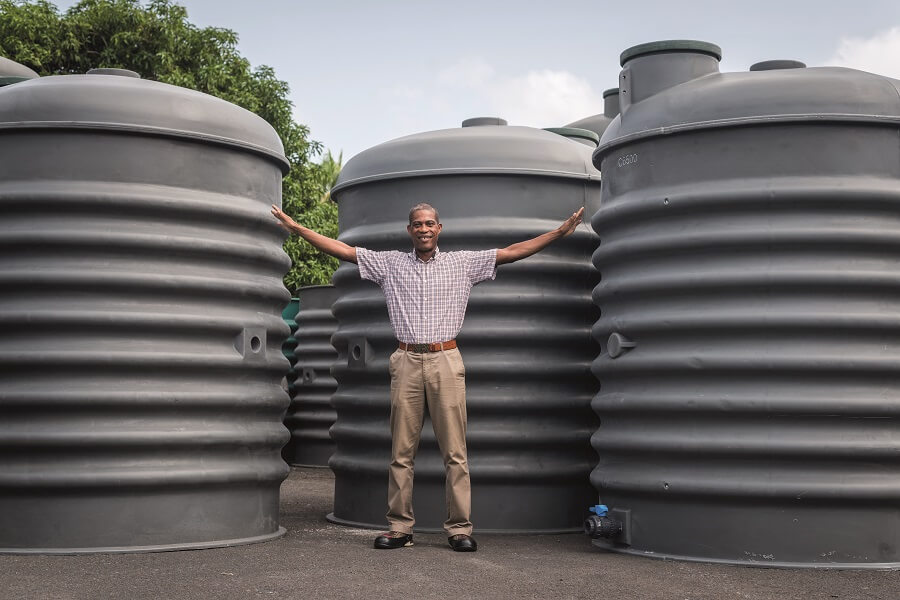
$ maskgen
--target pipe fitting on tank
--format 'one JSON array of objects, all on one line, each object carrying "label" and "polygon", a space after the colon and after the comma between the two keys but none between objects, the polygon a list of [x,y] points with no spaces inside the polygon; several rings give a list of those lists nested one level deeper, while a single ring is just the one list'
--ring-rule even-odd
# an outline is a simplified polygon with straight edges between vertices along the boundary
[{"label": "pipe fitting on tank", "polygon": [[613,518],[608,515],[609,510],[606,505],[599,504],[589,508],[589,512],[595,513],[584,520],[584,532],[593,539],[602,538],[610,539],[618,537],[623,533],[624,525],[622,521]]}]

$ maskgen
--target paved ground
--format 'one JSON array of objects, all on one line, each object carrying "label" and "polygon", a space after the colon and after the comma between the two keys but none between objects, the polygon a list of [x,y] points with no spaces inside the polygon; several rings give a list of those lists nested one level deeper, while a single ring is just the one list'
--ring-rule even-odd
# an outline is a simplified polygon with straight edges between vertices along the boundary
[{"label": "paved ground", "polygon": [[504,598],[692,599],[869,599],[900,600],[900,571],[835,571],[747,568],[654,560],[607,553],[594,549],[584,535],[540,536],[479,536],[480,550],[475,554],[452,553],[443,535],[416,535],[416,547],[383,552],[372,548],[373,532],[328,524],[323,517],[331,508],[334,481],[328,469],[296,469],[282,487],[282,523],[289,531],[284,538],[263,544],[211,550],[141,554],[65,556],[0,556],[0,599],[189,599],[274,598],[278,599],[351,598],[441,599]]}]

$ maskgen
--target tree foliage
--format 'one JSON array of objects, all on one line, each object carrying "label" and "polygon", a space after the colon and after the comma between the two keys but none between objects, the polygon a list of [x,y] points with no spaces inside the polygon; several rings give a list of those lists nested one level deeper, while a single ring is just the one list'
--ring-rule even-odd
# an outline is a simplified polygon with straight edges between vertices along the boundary
[{"label": "tree foliage", "polygon": [[[237,51],[238,35],[232,30],[211,27],[200,28],[190,23],[186,9],[170,0],[152,0],[144,6],[139,0],[82,0],[63,14],[48,0],[0,0],[0,55],[26,65],[42,75],[83,73],[92,68],[107,67],[132,69],[146,78],[197,90],[229,101],[256,113],[272,125],[281,138],[292,169],[283,182],[283,203],[285,212],[306,225],[332,237],[337,236],[337,212],[335,204],[325,197],[333,177],[333,161],[329,152],[322,166],[313,160],[321,151],[321,145],[309,139],[309,129],[293,120],[288,84],[278,79],[271,68],[263,65],[255,68]],[[338,261],[321,253],[293,237],[285,243],[285,249],[295,264],[284,279],[289,290],[304,285],[329,283]]]},{"label": "tree foliage", "polygon": [[331,190],[336,184],[342,168],[343,155],[341,151],[336,160],[329,149],[328,150],[320,163],[324,189],[323,200],[331,200]]}]

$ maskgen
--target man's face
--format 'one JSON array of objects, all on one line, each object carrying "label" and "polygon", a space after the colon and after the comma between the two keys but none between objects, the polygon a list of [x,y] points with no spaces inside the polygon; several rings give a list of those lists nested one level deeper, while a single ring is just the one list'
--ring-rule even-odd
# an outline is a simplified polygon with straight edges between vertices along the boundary
[{"label": "man's face", "polygon": [[413,213],[412,220],[407,229],[413,243],[415,249],[420,253],[427,253],[433,251],[437,245],[438,237],[442,229],[442,225],[437,220],[434,211],[422,209]]}]

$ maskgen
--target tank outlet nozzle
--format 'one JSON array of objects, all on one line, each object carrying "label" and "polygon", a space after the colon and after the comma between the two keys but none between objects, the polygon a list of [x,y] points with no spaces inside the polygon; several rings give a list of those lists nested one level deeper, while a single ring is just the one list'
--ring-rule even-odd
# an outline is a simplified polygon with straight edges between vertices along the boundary
[{"label": "tank outlet nozzle", "polygon": [[612,539],[619,536],[623,533],[624,526],[622,522],[607,516],[600,516],[595,514],[586,518],[584,522],[584,532],[593,539],[602,538]]},{"label": "tank outlet nozzle", "polygon": [[618,545],[631,545],[631,509],[615,508],[611,509],[601,503],[588,509],[592,514],[585,519],[583,526],[584,532],[593,539],[603,538],[611,541]]}]

